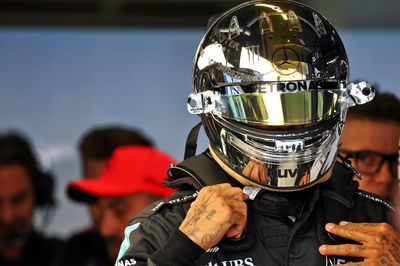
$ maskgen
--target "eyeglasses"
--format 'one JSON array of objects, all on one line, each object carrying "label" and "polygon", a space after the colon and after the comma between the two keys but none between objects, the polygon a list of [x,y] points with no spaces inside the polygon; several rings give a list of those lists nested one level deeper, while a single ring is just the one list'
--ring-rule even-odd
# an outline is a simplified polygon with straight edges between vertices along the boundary
[{"label": "eyeglasses", "polygon": [[393,154],[388,155],[373,151],[359,151],[339,150],[340,153],[345,154],[346,159],[350,158],[354,158],[355,164],[356,169],[361,173],[367,175],[371,175],[375,174],[379,172],[384,162],[386,161],[389,163],[390,171],[393,175],[393,176],[397,177],[398,166],[399,162],[399,153]]}]

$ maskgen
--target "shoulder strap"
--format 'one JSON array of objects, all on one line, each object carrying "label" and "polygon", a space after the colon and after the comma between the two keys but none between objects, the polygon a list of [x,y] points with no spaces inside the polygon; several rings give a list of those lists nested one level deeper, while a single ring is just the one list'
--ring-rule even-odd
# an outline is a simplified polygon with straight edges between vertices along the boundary
[{"label": "shoulder strap", "polygon": [[165,181],[166,185],[172,188],[181,188],[187,186],[193,187],[198,190],[205,186],[215,185],[222,183],[232,183],[231,179],[226,173],[207,153],[206,151],[196,156],[193,156],[185,160],[177,165],[173,165],[169,168],[168,173],[169,178]]}]

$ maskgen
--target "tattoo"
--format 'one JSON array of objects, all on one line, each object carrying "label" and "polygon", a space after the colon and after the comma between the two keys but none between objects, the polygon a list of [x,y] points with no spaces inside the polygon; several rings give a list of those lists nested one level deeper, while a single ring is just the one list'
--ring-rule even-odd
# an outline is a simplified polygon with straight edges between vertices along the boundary
[{"label": "tattoo", "polygon": [[378,226],[380,224],[376,223],[368,223],[369,226]]},{"label": "tattoo", "polygon": [[200,203],[193,206],[190,213],[187,214],[191,215],[187,217],[187,221],[185,225],[183,226],[191,225],[196,226],[198,221],[199,221],[202,213],[206,211],[207,207],[210,205],[211,201],[210,199],[211,199],[213,193],[210,193],[207,198],[202,198]]},{"label": "tattoo", "polygon": [[375,238],[375,240],[376,244],[380,246],[384,246],[386,243],[387,238],[386,237],[384,234],[378,234]]},{"label": "tattoo", "polygon": [[396,262],[400,263],[400,245],[398,240],[395,240],[393,245],[390,250],[390,253],[393,254],[394,258]]},{"label": "tattoo", "polygon": [[[189,210],[188,215],[185,220],[186,220],[184,224],[182,224],[183,229],[184,228],[189,229],[186,233],[187,235],[192,237],[193,238],[198,240],[197,235],[196,235],[200,230],[196,227],[201,217],[202,213],[203,213],[207,212],[207,208],[211,203],[211,199],[214,193],[213,192],[205,197],[200,198],[200,202],[196,202],[196,204]],[[207,219],[211,220],[211,217],[215,215],[216,212],[217,211],[213,210],[207,215]]]},{"label": "tattoo", "polygon": [[216,210],[213,209],[207,216],[206,218],[209,220],[211,220],[212,217],[216,214]]},{"label": "tattoo", "polygon": [[380,261],[382,264],[387,264],[388,262],[387,263],[386,258],[381,258]]},{"label": "tattoo", "polygon": [[395,264],[392,263],[395,262],[386,257],[383,257],[379,259],[379,261],[382,265],[393,266],[397,265],[397,263]]},{"label": "tattoo", "polygon": [[383,252],[383,253],[379,259],[379,262],[383,265],[398,265],[400,262],[400,249],[399,240],[396,238],[391,238],[384,234],[377,234],[375,240],[376,244],[382,248]]},{"label": "tattoo", "polygon": [[200,230],[198,228],[194,228],[188,232],[187,233],[188,236],[191,236],[197,240],[197,238],[196,233]]},{"label": "tattoo", "polygon": [[358,249],[357,247],[358,252],[361,252],[365,251],[366,248],[362,247],[363,246],[358,246]]},{"label": "tattoo", "polygon": [[201,243],[203,243],[203,245],[208,246],[215,241],[220,234],[222,230],[222,225],[220,225],[216,231],[214,232],[216,233],[212,233],[204,235],[201,240]]}]

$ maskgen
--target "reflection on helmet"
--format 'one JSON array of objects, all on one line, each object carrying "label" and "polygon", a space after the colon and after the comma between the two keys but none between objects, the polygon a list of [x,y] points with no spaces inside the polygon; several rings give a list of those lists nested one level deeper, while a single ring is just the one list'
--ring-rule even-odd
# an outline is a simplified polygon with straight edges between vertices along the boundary
[{"label": "reflection on helmet", "polygon": [[207,134],[212,152],[221,164],[233,171],[235,177],[243,183],[259,186],[266,189],[284,191],[303,189],[326,179],[334,162],[347,108],[352,105],[364,103],[372,99],[374,94],[369,84],[365,82],[355,84],[349,83],[349,65],[346,53],[340,37],[326,19],[315,11],[299,3],[288,1],[251,1],[240,5],[221,15],[208,29],[200,43],[195,58],[193,69],[193,91],[188,100],[188,112],[200,115]]}]

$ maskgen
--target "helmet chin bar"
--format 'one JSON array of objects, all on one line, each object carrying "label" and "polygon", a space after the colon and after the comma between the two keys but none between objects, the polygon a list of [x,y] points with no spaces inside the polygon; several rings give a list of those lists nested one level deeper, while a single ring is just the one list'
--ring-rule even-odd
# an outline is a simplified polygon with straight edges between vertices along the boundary
[{"label": "helmet chin bar", "polygon": [[215,160],[221,167],[224,171],[243,185],[248,186],[252,186],[261,188],[267,190],[278,192],[292,192],[299,191],[303,190],[320,183],[327,181],[330,177],[332,173],[333,163],[330,167],[327,172],[318,179],[313,182],[307,184],[299,187],[288,187],[284,188],[276,187],[272,187],[258,182],[249,178],[238,173],[234,170],[221,159],[219,155],[215,152],[211,146],[209,146],[210,153]]},{"label": "helmet chin bar", "polygon": [[[251,132],[250,128],[248,132],[238,129],[239,125],[234,122],[221,119],[215,118],[215,123],[221,127],[219,139],[219,144],[211,143],[211,148],[225,166],[229,166],[230,174],[243,184],[251,184],[266,189],[276,191],[292,191],[305,189],[313,185],[327,180],[323,179],[333,166],[340,137],[340,132],[339,123],[329,123],[325,125],[323,130],[314,138],[307,138],[310,129],[302,129],[292,134],[290,138],[280,138],[278,143],[274,142],[273,131],[266,132],[263,139],[261,140],[258,132],[265,131],[258,129]],[[303,139],[308,139],[301,147],[293,147],[293,143]],[[263,144],[258,141],[268,141],[269,140],[273,142],[273,146]],[[276,138],[279,134],[282,132],[276,132]],[[233,171],[237,175],[232,175]]]}]

